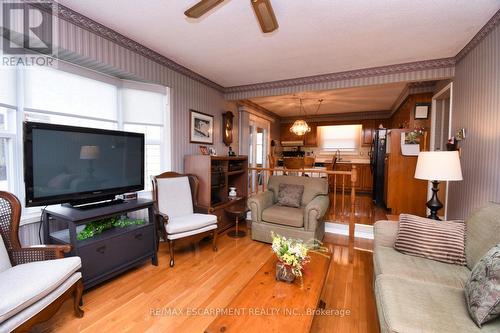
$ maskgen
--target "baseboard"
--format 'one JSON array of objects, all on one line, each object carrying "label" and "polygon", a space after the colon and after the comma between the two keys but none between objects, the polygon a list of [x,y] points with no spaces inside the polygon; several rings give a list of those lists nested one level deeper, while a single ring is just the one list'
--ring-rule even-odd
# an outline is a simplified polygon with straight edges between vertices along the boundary
[{"label": "baseboard", "polygon": [[[325,222],[325,232],[342,235],[349,236],[349,225],[340,223],[330,222]],[[373,232],[373,226],[371,225],[359,224],[355,224],[355,237],[359,238],[370,239],[374,239]]]}]

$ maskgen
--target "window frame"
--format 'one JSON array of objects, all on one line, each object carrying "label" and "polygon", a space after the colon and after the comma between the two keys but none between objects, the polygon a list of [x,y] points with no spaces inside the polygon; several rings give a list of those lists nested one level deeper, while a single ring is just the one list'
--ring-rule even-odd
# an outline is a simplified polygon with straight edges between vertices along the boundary
[{"label": "window frame", "polygon": [[[330,125],[318,126],[319,142],[319,146],[322,153],[330,153],[339,151],[341,155],[349,155],[356,154],[360,150],[362,143],[362,124],[338,124],[336,125]],[[355,147],[351,149],[352,148],[334,148],[336,147],[329,148],[325,148],[324,141],[323,127],[339,127],[342,126],[356,127],[359,131],[357,137],[355,141]]]},{"label": "window frame", "polygon": [[[26,118],[26,113],[32,113],[46,115],[62,116],[75,119],[91,120],[106,123],[116,124],[116,130],[124,130],[125,124],[156,126],[162,128],[160,140],[146,140],[145,145],[160,144],[160,169],[170,168],[171,158],[171,151],[170,120],[171,116],[170,103],[170,88],[154,84],[124,80],[91,70],[70,64],[59,60],[56,70],[111,84],[117,89],[116,120],[112,120],[90,116],[69,114],[48,110],[42,110],[34,108],[25,108],[25,75],[23,66],[16,66],[16,105],[0,103],[0,107],[10,109],[9,121],[11,125],[7,130],[0,130],[0,138],[7,138],[9,142],[9,159],[6,163],[8,172],[7,177],[10,192],[14,193],[22,203],[22,224],[38,222],[40,217],[40,207],[25,207],[24,163],[23,148],[23,124]],[[136,89],[156,92],[164,95],[162,123],[158,125],[123,122],[123,110],[121,100],[121,91],[127,84],[127,89]],[[145,186],[144,190],[139,192],[140,197],[151,197],[151,190]],[[151,182],[148,178],[144,182]]]}]

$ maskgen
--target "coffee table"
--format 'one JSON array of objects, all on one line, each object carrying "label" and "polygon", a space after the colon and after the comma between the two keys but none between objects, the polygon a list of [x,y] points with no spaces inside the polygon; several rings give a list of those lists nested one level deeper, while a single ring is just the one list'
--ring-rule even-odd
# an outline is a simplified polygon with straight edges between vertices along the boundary
[{"label": "coffee table", "polygon": [[307,265],[302,286],[298,278],[292,284],[275,280],[275,267],[277,260],[274,254],[259,270],[250,280],[246,286],[242,289],[216,319],[206,328],[205,333],[262,332],[309,332],[314,316],[314,310],[325,307],[325,303],[319,299],[330,267],[331,254],[325,255],[311,252],[311,262]]}]

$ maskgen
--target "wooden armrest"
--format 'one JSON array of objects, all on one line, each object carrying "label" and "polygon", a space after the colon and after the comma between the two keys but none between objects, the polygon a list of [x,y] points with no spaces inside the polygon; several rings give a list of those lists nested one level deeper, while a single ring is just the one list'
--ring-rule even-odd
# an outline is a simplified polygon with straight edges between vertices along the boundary
[{"label": "wooden armrest", "polygon": [[12,257],[15,265],[38,261],[50,260],[63,258],[65,253],[71,252],[71,246],[66,244],[67,245],[37,245],[26,247],[12,251]]},{"label": "wooden armrest", "polygon": [[32,249],[36,251],[53,252],[57,254],[55,255],[59,258],[64,258],[64,253],[69,253],[71,250],[71,245],[67,244],[64,245],[35,245],[24,248],[22,249]]},{"label": "wooden armrest", "polygon": [[155,211],[155,215],[161,219],[162,219],[162,220],[165,224],[168,223],[169,218],[168,215],[157,211]]}]

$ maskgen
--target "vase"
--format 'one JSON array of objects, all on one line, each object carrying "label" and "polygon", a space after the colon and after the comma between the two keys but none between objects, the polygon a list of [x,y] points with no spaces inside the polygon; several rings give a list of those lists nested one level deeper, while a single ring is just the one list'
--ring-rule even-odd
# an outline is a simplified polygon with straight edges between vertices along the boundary
[{"label": "vase", "polygon": [[283,263],[279,261],[278,261],[276,265],[276,280],[280,281],[284,281],[290,283],[294,281],[296,276],[293,272],[292,267]]},{"label": "vase", "polygon": [[229,197],[231,198],[235,198],[237,195],[236,187],[229,187],[230,191],[229,192]]}]

